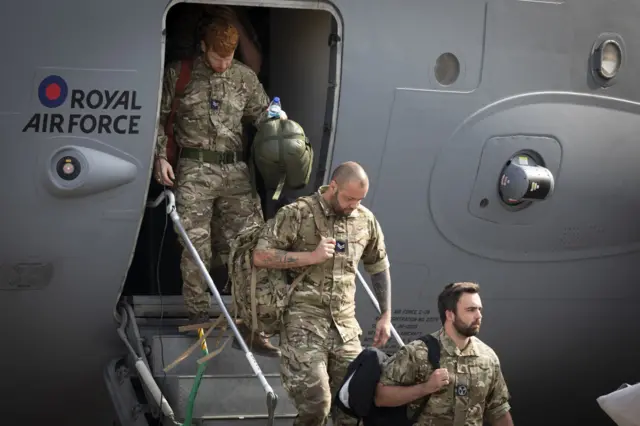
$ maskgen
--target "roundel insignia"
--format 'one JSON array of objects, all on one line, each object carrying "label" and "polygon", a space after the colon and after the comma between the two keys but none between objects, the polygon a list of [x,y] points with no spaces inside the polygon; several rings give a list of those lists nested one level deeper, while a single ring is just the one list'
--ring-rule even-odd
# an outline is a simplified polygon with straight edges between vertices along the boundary
[{"label": "roundel insignia", "polygon": [[455,388],[456,395],[462,397],[467,395],[468,391],[468,389],[466,385],[457,385]]},{"label": "roundel insignia", "polygon": [[55,108],[61,106],[66,100],[68,93],[68,87],[66,81],[58,75],[51,75],[43,79],[38,88],[38,96],[42,105],[48,108]]}]

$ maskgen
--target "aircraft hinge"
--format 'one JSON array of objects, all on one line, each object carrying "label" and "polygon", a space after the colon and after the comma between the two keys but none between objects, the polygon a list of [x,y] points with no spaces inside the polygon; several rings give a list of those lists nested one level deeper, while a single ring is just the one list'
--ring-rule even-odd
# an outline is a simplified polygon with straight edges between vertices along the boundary
[{"label": "aircraft hinge", "polygon": [[337,43],[341,41],[341,37],[336,33],[331,33],[329,36],[328,41],[328,45],[331,47],[335,46]]},{"label": "aircraft hinge", "polygon": [[328,83],[328,87],[332,89],[336,88],[337,85],[335,81],[333,80],[329,80]]},{"label": "aircraft hinge", "polygon": [[327,123],[326,122],[323,126],[323,131],[326,133],[331,133],[329,132],[333,129],[332,128],[331,124]]}]

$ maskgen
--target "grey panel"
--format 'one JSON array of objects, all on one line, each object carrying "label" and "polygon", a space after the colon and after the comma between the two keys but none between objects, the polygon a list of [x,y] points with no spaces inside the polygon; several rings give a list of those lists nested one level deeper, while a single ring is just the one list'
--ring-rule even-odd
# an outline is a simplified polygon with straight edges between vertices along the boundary
[{"label": "grey panel", "polygon": [[[634,196],[640,148],[629,129],[640,129],[640,104],[584,95],[547,93],[529,95],[487,106],[469,119],[451,137],[438,155],[429,183],[429,210],[436,227],[446,239],[462,249],[477,255],[503,261],[557,261],[607,256],[640,250],[640,229],[631,217],[609,220],[622,212],[640,210],[640,199]],[[537,151],[550,165],[558,183],[557,190],[550,199],[538,202],[519,212],[497,214],[495,210],[489,215],[479,218],[468,213],[477,215],[479,199],[488,197],[490,205],[500,204],[496,198],[498,177],[507,158],[524,148]],[[515,141],[497,151],[492,148],[493,140],[483,143],[494,135],[512,135],[516,130],[523,135],[548,135],[557,142],[537,138]],[[491,161],[494,179],[477,173],[485,173],[486,161]],[[550,121],[549,115],[559,119]]]},{"label": "grey panel", "polygon": [[54,271],[52,263],[30,262],[28,263],[6,264],[0,264],[0,290],[40,290],[49,285],[53,277]]},{"label": "grey panel", "polygon": [[[63,146],[51,153],[46,166],[42,168],[42,181],[44,187],[52,194],[59,197],[78,197],[91,195],[118,187],[129,183],[136,179],[137,169],[135,158],[131,157],[129,161],[96,149],[74,145],[78,142],[90,142],[87,138],[77,139],[73,138],[55,138],[57,143],[64,141],[69,145]],[[65,171],[66,165],[72,167]]]},{"label": "grey panel", "polygon": [[533,150],[543,161],[544,167],[555,177],[559,175],[562,153],[561,145],[555,138],[549,137],[518,135],[489,138],[483,147],[472,193],[469,200],[468,207],[470,213],[479,218],[489,222],[505,225],[533,225],[544,215],[548,215],[554,204],[545,202],[537,203],[533,206],[525,203],[521,205],[512,207],[504,204],[496,187],[505,166],[516,153]]},{"label": "grey panel", "polygon": [[[162,17],[167,3],[145,0],[130,2],[88,3],[65,0],[3,1],[0,16],[0,45],[6,57],[22,58],[12,65],[3,67],[0,88],[0,142],[6,162],[1,171],[0,200],[2,223],[0,231],[0,260],[4,265],[51,264],[52,279],[34,291],[5,291],[0,298],[0,323],[20,325],[3,332],[2,346],[14,348],[3,353],[3,362],[0,368],[0,408],[3,423],[77,425],[111,426],[116,417],[103,377],[104,368],[111,359],[124,351],[114,329],[113,310],[131,258],[145,201],[153,146],[161,65]],[[41,176],[49,170],[51,155],[59,148],[67,145],[91,148],[130,164],[135,168],[134,179],[128,172],[122,185],[83,197],[56,198],[47,191]],[[66,120],[73,114],[117,117],[121,115],[140,116],[131,132],[123,134],[100,132],[98,125],[87,134],[80,126],[62,127],[62,134],[49,120],[44,132],[25,127],[35,114],[62,114]],[[73,89],[135,91],[138,110],[105,108],[70,108]],[[56,108],[48,108],[40,101],[39,90],[42,80],[50,74],[58,75],[67,82],[67,101]],[[58,93],[51,87],[48,97],[53,100],[63,89]]]}]

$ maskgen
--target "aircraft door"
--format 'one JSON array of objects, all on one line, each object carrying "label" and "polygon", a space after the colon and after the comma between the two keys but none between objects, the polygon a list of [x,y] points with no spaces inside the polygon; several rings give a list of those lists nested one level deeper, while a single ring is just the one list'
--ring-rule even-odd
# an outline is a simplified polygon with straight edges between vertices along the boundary
[{"label": "aircraft door", "polygon": [[[123,350],[114,330],[113,310],[130,263],[146,201],[152,159],[162,63],[162,26],[165,4],[136,7],[117,1],[106,4],[96,3],[89,8],[68,2],[12,1],[5,6],[12,13],[0,14],[0,41],[6,58],[20,58],[4,68],[0,89],[0,142],[4,161],[0,191],[0,322],[13,325],[3,335],[3,346],[15,349],[3,354],[2,385],[5,394],[14,395],[0,405],[5,421],[37,424],[38,411],[47,413],[48,423],[73,425],[84,416],[76,410],[68,410],[69,400],[88,413],[112,412],[106,390],[94,386],[103,382],[102,371],[108,360]],[[26,398],[13,391],[26,383],[37,383]],[[41,410],[33,410],[33,401],[44,401]],[[55,367],[42,366],[44,352],[47,360]]]}]

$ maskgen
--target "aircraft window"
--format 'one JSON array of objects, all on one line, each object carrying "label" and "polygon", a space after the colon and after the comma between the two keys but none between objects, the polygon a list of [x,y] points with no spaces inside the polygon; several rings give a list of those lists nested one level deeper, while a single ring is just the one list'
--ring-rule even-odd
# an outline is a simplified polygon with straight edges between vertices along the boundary
[{"label": "aircraft window", "polygon": [[619,44],[612,40],[607,40],[602,45],[600,49],[600,56],[599,60],[600,62],[599,71],[601,76],[606,79],[610,79],[614,77],[619,69],[621,64],[621,50]]},{"label": "aircraft window", "polygon": [[460,64],[458,58],[452,53],[448,52],[442,54],[437,58],[434,72],[436,78],[439,83],[445,86],[451,85],[458,79],[460,72]]},{"label": "aircraft window", "polygon": [[616,77],[620,70],[623,64],[624,42],[618,34],[608,33],[604,33],[597,38],[592,48],[590,60],[590,71],[595,80],[595,83],[602,87],[606,87],[615,84]]}]

